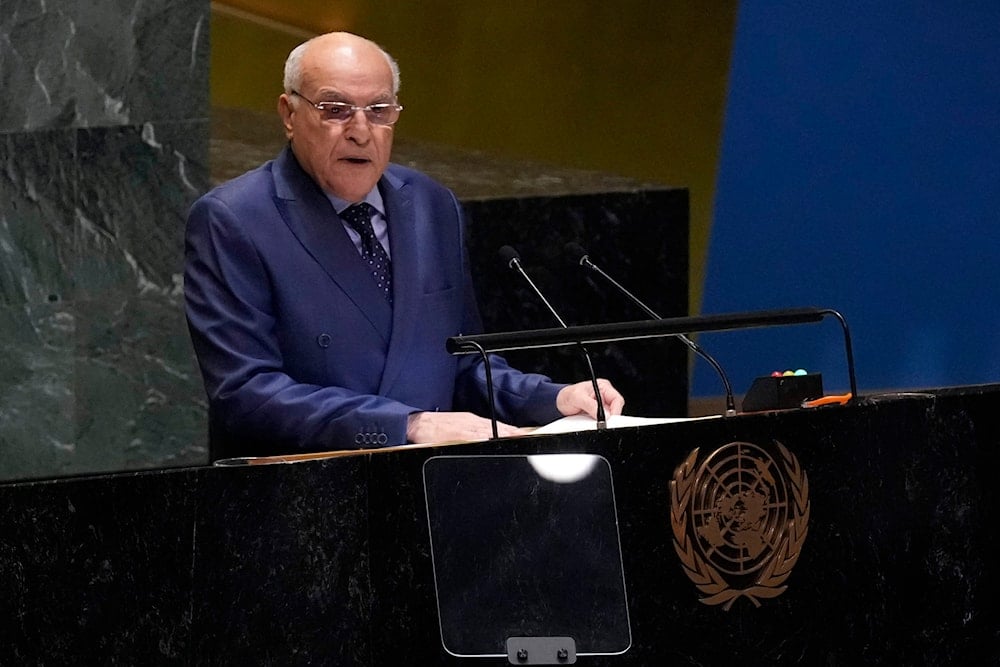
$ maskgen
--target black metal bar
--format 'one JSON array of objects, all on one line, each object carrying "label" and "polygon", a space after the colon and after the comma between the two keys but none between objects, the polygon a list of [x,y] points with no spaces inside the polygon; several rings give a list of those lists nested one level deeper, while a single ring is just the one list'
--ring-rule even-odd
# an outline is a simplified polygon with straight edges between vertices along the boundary
[{"label": "black metal bar", "polygon": [[480,345],[473,341],[469,343],[481,354],[484,364],[487,390],[493,439],[499,439],[498,430],[498,425],[495,406],[495,392],[493,382],[491,365],[488,352]]},{"label": "black metal bar", "polygon": [[843,316],[835,310],[819,308],[794,308],[786,309],[649,320],[496,333],[452,337],[447,339],[446,345],[448,352],[454,355],[530,349],[599,342],[603,343],[663,337],[700,332],[755,328],[819,322],[830,314],[840,322],[844,336],[852,403],[858,400],[853,351],[849,329]]},{"label": "black metal bar", "polygon": [[849,328],[845,319],[839,312],[831,309],[825,309],[823,313],[833,315],[840,323],[842,328],[845,344],[845,350],[848,368],[851,397],[852,402],[856,401],[858,396],[857,391],[853,350]]},{"label": "black metal bar", "polygon": [[481,334],[451,337],[447,339],[446,346],[449,353],[456,354],[481,353],[480,347],[486,351],[493,352],[563,346],[571,344],[633,340],[699,332],[775,326],[822,321],[825,314],[833,311],[816,308],[791,309],[673,318],[531,330],[515,332]]}]

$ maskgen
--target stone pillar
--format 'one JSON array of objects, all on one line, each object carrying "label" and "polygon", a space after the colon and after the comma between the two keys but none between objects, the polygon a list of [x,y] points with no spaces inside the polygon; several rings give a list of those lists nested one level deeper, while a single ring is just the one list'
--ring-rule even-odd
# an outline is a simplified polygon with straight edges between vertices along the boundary
[{"label": "stone pillar", "polygon": [[149,1],[3,0],[0,19],[0,193],[0,480],[205,463],[204,395],[184,324],[182,301],[183,231],[187,208],[208,186],[208,135],[209,3],[205,0],[157,0]]}]

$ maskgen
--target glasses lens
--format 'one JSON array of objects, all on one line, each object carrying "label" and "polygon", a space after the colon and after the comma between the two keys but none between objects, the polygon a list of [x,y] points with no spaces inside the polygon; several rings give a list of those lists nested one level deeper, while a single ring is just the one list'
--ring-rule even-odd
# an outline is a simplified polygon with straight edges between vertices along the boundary
[{"label": "glasses lens", "polygon": [[401,107],[395,104],[376,104],[365,107],[358,107],[342,102],[323,102],[316,105],[321,113],[323,120],[339,123],[347,123],[357,111],[363,110],[370,123],[381,125],[391,125],[398,119]]},{"label": "glasses lens", "polygon": [[338,122],[346,122],[352,115],[352,105],[340,102],[324,102],[317,105],[320,110],[324,120]]},{"label": "glasses lens", "polygon": [[384,125],[389,125],[395,122],[399,116],[399,107],[394,104],[374,104],[366,108],[366,115],[369,121],[375,124]]}]

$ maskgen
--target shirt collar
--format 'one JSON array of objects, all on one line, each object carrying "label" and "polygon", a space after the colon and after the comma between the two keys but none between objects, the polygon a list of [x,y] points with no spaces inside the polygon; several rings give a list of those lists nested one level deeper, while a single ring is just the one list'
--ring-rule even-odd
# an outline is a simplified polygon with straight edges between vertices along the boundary
[{"label": "shirt collar", "polygon": [[[376,209],[379,214],[385,217],[385,210],[382,197],[376,185],[361,201],[369,204]],[[362,203],[360,202],[350,202],[329,193],[324,193],[332,204],[338,215],[355,203]]]}]

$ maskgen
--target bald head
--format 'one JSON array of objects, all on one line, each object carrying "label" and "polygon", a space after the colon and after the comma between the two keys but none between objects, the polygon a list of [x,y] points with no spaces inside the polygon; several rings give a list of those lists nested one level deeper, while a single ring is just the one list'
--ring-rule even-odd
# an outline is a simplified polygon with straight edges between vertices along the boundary
[{"label": "bald head", "polygon": [[304,72],[310,65],[313,58],[307,57],[307,52],[319,51],[326,55],[335,54],[342,57],[357,59],[371,53],[377,53],[384,59],[391,74],[393,96],[397,96],[400,88],[400,74],[397,62],[379,45],[372,41],[348,32],[333,32],[317,36],[301,44],[291,51],[285,63],[283,84],[285,93],[300,89],[303,83]]}]

